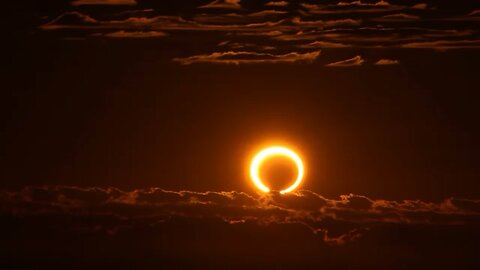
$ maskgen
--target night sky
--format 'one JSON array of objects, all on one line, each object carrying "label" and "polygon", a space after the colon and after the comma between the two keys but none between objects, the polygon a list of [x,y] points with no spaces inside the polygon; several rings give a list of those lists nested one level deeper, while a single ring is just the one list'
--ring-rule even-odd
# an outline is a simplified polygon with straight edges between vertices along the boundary
[{"label": "night sky", "polygon": [[[0,269],[411,269],[480,269],[480,86],[480,2],[471,0],[449,1],[392,0],[386,1],[301,0],[277,1],[249,0],[20,0],[3,3],[2,29],[0,118]],[[289,195],[259,193],[248,177],[249,161],[255,152],[271,144],[287,145],[297,150],[304,160],[307,174],[300,188]],[[276,174],[292,175],[288,169]]]}]

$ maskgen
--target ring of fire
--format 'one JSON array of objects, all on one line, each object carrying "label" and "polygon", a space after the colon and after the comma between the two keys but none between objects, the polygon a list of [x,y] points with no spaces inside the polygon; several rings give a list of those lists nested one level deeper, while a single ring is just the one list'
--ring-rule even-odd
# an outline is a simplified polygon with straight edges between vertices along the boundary
[{"label": "ring of fire", "polygon": [[271,157],[276,156],[283,156],[288,158],[292,160],[295,164],[297,168],[297,176],[293,184],[287,188],[280,191],[281,195],[295,190],[299,186],[302,181],[304,174],[304,168],[303,163],[300,157],[293,151],[285,147],[279,146],[274,146],[265,149],[259,152],[253,159],[250,166],[250,176],[253,182],[258,189],[266,193],[270,192],[270,188],[265,185],[259,175],[260,168],[264,161]]}]

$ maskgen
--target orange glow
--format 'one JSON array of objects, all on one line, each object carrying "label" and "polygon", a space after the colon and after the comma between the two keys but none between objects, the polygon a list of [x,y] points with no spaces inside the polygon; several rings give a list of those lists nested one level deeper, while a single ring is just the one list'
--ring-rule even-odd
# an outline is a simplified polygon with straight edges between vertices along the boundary
[{"label": "orange glow", "polygon": [[250,168],[250,177],[257,188],[263,192],[267,193],[270,192],[270,188],[265,185],[259,175],[259,172],[264,161],[274,156],[283,156],[288,158],[292,160],[295,164],[297,168],[297,176],[293,184],[287,188],[280,191],[281,195],[295,190],[299,186],[302,181],[304,174],[304,166],[302,161],[298,154],[291,150],[285,147],[281,146],[273,146],[265,149],[256,154],[251,163]]}]

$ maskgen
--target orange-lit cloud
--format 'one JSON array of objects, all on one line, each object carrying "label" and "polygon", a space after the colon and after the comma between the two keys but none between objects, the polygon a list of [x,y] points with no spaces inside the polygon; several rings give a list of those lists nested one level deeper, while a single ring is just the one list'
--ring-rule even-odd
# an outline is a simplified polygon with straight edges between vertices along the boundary
[{"label": "orange-lit cloud", "polygon": [[294,63],[298,62],[309,63],[315,61],[320,54],[320,51],[316,51],[305,53],[294,52],[283,54],[278,54],[264,53],[241,51],[230,51],[226,52],[217,52],[210,54],[192,56],[184,58],[177,58],[172,61],[185,65],[188,65],[196,63],[230,64],[234,64],[236,65],[241,64],[282,63]]},{"label": "orange-lit cloud", "polygon": [[[374,224],[403,224],[407,225],[422,224],[426,225],[437,224],[443,225],[480,223],[480,201],[451,198],[439,203],[426,202],[419,200],[389,201],[385,200],[374,200],[367,197],[353,194],[343,195],[338,199],[328,199],[313,192],[304,190],[285,195],[276,194],[258,195],[253,196],[242,192],[212,192],[170,191],[156,188],[126,192],[115,188],[83,188],[63,186],[52,187],[29,187],[17,192],[0,191],[0,214],[31,216],[58,214],[96,216],[109,215],[121,217],[125,221],[149,217],[152,224],[164,222],[174,216],[207,219],[218,217],[229,225],[250,222],[257,224],[297,224],[307,227],[313,234],[322,233],[324,241],[333,244],[343,244],[347,241],[353,241],[362,236],[362,232]],[[112,230],[120,224],[105,223],[100,219],[100,224],[92,224],[92,230],[98,226],[106,226]],[[351,224],[343,229],[340,224]]]},{"label": "orange-lit cloud", "polygon": [[299,45],[300,48],[346,48],[351,47],[350,45],[339,43],[323,41],[315,41],[310,43],[302,45]]},{"label": "orange-lit cloud", "polygon": [[167,34],[162,32],[154,31],[126,31],[122,30],[120,31],[104,34],[103,36],[107,37],[116,38],[145,38],[158,37],[162,37],[167,36]]},{"label": "orange-lit cloud", "polygon": [[[1,263],[6,261],[18,266],[38,264],[38,258],[52,265],[70,265],[79,253],[83,261],[109,265],[114,261],[117,265],[134,263],[144,269],[151,269],[165,266],[165,260],[172,260],[176,269],[192,257],[196,268],[206,264],[197,258],[209,258],[208,269],[212,269],[210,261],[215,260],[216,269],[224,269],[226,265],[236,264],[248,255],[247,269],[255,269],[259,261],[264,265],[277,265],[284,262],[294,262],[288,269],[305,269],[314,268],[343,269],[345,258],[352,258],[359,269],[385,269],[398,263],[399,256],[403,259],[406,249],[409,254],[421,254],[427,269],[444,264],[443,257],[464,269],[478,262],[478,227],[480,223],[480,200],[450,198],[436,203],[419,200],[407,200],[395,201],[372,199],[365,196],[349,194],[335,199],[329,199],[313,192],[304,190],[286,195],[270,194],[266,196],[252,195],[237,191],[219,192],[172,191],[156,188],[125,191],[115,188],[84,188],[64,186],[46,186],[42,187],[27,187],[17,191],[0,191],[0,217],[3,235],[1,248],[5,256]],[[459,249],[468,251],[465,256],[456,255]],[[51,254],[66,254],[61,256],[51,256]],[[403,260],[403,265],[412,262]]]},{"label": "orange-lit cloud", "polygon": [[392,5],[388,2],[383,0],[373,3],[363,2],[360,0],[356,1],[346,2],[340,2],[336,4],[339,6],[388,6]]},{"label": "orange-lit cloud", "polygon": [[415,42],[404,44],[400,47],[406,48],[425,49],[432,49],[442,51],[457,49],[480,49],[480,40],[435,40],[437,41]]},{"label": "orange-lit cloud", "polygon": [[403,13],[400,13],[396,14],[392,14],[386,15],[376,20],[383,21],[406,21],[415,20],[419,20],[420,18],[419,16]]},{"label": "orange-lit cloud", "polygon": [[[183,54],[191,57],[172,55],[176,63],[223,63],[227,64],[264,63],[311,62],[312,55],[304,50],[333,49],[352,50],[353,55],[364,53],[357,50],[370,49],[432,49],[440,51],[455,49],[479,49],[478,40],[478,30],[473,24],[480,18],[477,7],[464,11],[464,15],[450,15],[440,6],[435,6],[422,2],[406,4],[384,1],[344,1],[325,3],[274,1],[253,4],[249,2],[236,0],[204,1],[198,9],[198,3],[191,3],[190,10],[182,10],[178,12],[165,12],[166,3],[142,3],[142,9],[136,10],[126,6],[120,11],[115,10],[108,14],[94,11],[97,7],[81,8],[71,7],[72,10],[48,19],[39,28],[63,39],[73,41],[94,38],[140,38],[169,36],[169,40],[176,41],[190,50]],[[360,58],[342,63],[333,63],[328,66],[356,66],[364,64]],[[79,0],[73,3],[124,3],[128,0],[108,1]],[[201,50],[194,50],[187,45],[200,39],[204,45]],[[218,46],[224,39],[230,42]],[[447,20],[451,27],[444,27]],[[222,47],[222,53],[216,47]]]},{"label": "orange-lit cloud", "polygon": [[391,4],[386,1],[380,0],[380,1],[373,3],[359,1],[345,2],[340,2],[336,4],[325,5],[319,4],[310,4],[304,3],[300,6],[305,9],[308,13],[320,15],[325,14],[338,14],[361,13],[375,13],[391,11],[397,11],[409,8],[407,6],[403,6]]},{"label": "orange-lit cloud", "polygon": [[428,4],[424,3],[419,3],[415,4],[411,7],[414,9],[419,9],[421,10],[426,9],[428,8]]},{"label": "orange-lit cloud", "polygon": [[199,7],[200,8],[212,8],[231,9],[240,9],[241,7],[240,2],[242,1],[240,0],[216,0],[210,3]]},{"label": "orange-lit cloud", "polygon": [[72,3],[72,5],[76,6],[85,5],[135,5],[138,3],[134,0],[74,0]]},{"label": "orange-lit cloud", "polygon": [[264,10],[262,11],[244,14],[231,13],[215,14],[210,14],[206,13],[197,15],[193,17],[193,21],[201,23],[212,24],[218,24],[222,25],[229,24],[232,26],[238,23],[238,27],[245,26],[250,23],[255,23],[270,22],[287,13],[286,11],[270,10]]},{"label": "orange-lit cloud", "polygon": [[330,27],[347,26],[357,26],[361,24],[361,20],[348,19],[332,20],[327,20],[325,21],[321,20],[309,21],[303,20],[299,17],[295,17],[292,19],[292,23],[296,25],[303,26],[311,27],[326,28]]},{"label": "orange-lit cloud", "polygon": [[289,3],[286,1],[272,1],[265,4],[267,6],[282,7],[288,6]]},{"label": "orange-lit cloud", "polygon": [[160,30],[213,31],[257,31],[276,27],[281,25],[282,21],[265,21],[248,23],[248,19],[257,16],[249,16],[225,15],[224,20],[227,16],[231,19],[242,19],[243,23],[237,24],[204,24],[201,21],[215,20],[216,16],[200,16],[193,18],[201,20],[200,21],[190,20],[177,16],[164,16],[138,17],[130,17],[125,19],[111,20],[98,20],[92,17],[79,12],[73,11],[64,13],[44,25],[40,26],[41,29],[46,30],[69,29],[130,29]]},{"label": "orange-lit cloud", "polygon": [[326,66],[331,67],[344,67],[359,66],[363,65],[365,61],[360,55],[358,55],[354,57],[353,58],[336,62],[331,63],[326,65]]},{"label": "orange-lit cloud", "polygon": [[260,45],[253,43],[243,43],[227,41],[224,41],[220,43],[219,42],[218,47],[225,47],[229,48],[233,50],[243,50],[247,49],[265,51],[269,51],[274,50],[277,48],[274,46],[264,45]]},{"label": "orange-lit cloud", "polygon": [[467,16],[480,16],[480,10],[475,10],[471,11],[468,15],[467,13]]},{"label": "orange-lit cloud", "polygon": [[382,59],[378,60],[375,64],[376,65],[398,65],[399,63],[399,61],[398,60],[388,59]]}]

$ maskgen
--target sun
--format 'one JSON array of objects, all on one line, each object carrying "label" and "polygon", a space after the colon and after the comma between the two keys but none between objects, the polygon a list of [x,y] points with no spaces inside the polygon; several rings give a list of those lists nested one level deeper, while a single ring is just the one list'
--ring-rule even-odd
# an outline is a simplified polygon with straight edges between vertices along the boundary
[{"label": "sun", "polygon": [[295,164],[297,168],[297,175],[292,185],[287,188],[280,191],[281,194],[285,194],[290,192],[296,189],[301,183],[303,179],[304,175],[304,166],[302,160],[299,155],[290,149],[282,146],[272,146],[262,150],[256,154],[251,162],[250,169],[250,177],[253,182],[257,188],[261,191],[266,193],[270,192],[270,188],[265,185],[262,180],[260,176],[260,172],[262,164],[268,159],[277,156],[282,156],[292,160]]}]

